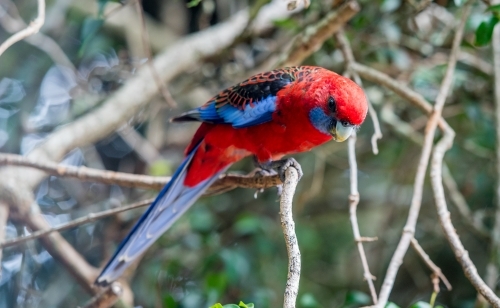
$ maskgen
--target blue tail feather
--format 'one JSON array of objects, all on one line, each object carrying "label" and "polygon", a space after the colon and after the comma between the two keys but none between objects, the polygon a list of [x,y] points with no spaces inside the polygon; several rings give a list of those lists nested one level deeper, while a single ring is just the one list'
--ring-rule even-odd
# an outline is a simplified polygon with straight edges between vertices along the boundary
[{"label": "blue tail feather", "polygon": [[127,267],[139,256],[145,251],[184,213],[188,210],[191,206],[215,180],[217,180],[219,174],[225,171],[227,167],[193,187],[188,187],[183,185],[185,179],[187,174],[187,169],[198,147],[197,145],[184,160],[174,174],[170,182],[164,187],[155,200],[141,217],[124,240],[122,242],[113,256],[96,280],[96,284],[101,285],[107,285],[120,277]]}]

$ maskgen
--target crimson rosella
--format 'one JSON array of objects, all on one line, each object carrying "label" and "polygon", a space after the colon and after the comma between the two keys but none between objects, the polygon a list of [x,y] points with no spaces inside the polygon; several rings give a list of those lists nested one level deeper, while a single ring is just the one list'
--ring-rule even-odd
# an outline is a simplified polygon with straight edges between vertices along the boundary
[{"label": "crimson rosella", "polygon": [[253,154],[260,166],[266,169],[276,169],[283,181],[285,169],[292,165],[298,168],[301,176],[300,167],[293,158],[282,159],[284,155],[307,151],[332,139],[340,142],[346,140],[351,134],[365,119],[368,107],[366,98],[361,88],[350,80],[324,68],[308,66],[279,69],[256,75],[219,93],[204,105],[174,118],[174,122],[191,121],[198,121],[202,122],[185,152],[185,158],[168,183],[122,242],[95,282],[100,285],[107,285],[121,276],[125,269],[175,222],[231,164]]}]

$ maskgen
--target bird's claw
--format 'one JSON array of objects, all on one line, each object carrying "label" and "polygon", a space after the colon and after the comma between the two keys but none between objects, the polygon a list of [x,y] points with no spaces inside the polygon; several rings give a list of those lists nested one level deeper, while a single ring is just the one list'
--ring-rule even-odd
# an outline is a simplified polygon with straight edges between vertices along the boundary
[{"label": "bird's claw", "polygon": [[303,173],[300,164],[293,158],[288,158],[286,159],[285,159],[274,161],[264,164],[259,164],[261,169],[269,171],[270,170],[276,169],[281,181],[284,183],[285,181],[285,172],[289,167],[293,167],[298,171],[299,181],[303,175]]},{"label": "bird's claw", "polygon": [[294,167],[297,170],[298,174],[298,180],[300,180],[303,175],[303,172],[300,164],[293,158],[287,158],[287,159],[276,161],[277,164],[278,162],[277,170],[281,180],[284,184],[286,178],[285,174],[286,170],[290,167]]}]

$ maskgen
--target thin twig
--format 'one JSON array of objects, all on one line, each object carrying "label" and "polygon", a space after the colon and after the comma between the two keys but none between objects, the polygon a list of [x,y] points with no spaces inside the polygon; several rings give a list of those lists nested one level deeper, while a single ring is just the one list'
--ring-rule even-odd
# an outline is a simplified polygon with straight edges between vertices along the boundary
[{"label": "thin twig", "polygon": [[375,277],[370,272],[366,256],[363,245],[363,239],[360,235],[356,212],[360,197],[359,197],[357,173],[358,171],[355,151],[356,135],[354,132],[348,140],[349,168],[350,166],[350,184],[349,207],[350,219],[355,241],[358,249],[362,264],[364,277],[368,284],[373,303],[378,304],[377,293],[374,284]]},{"label": "thin twig", "polygon": [[123,292],[123,288],[119,282],[113,282],[112,284],[101,292],[96,295],[87,302],[80,308],[107,308],[112,306],[116,303]]},{"label": "thin twig", "polygon": [[[420,245],[416,239],[412,237],[411,242],[412,246],[426,264],[433,272],[445,285],[448,291],[452,291],[452,286],[448,280],[444,275],[439,267],[432,261],[428,255]],[[439,292],[439,288],[438,287],[437,292]]]},{"label": "thin twig", "polygon": [[[355,63],[354,55],[352,49],[343,29],[340,29],[335,35],[336,38],[339,44],[347,64],[347,69],[352,72],[355,82],[362,87],[362,81],[359,75],[356,71],[352,69],[351,65]],[[379,120],[376,112],[371,102],[368,99],[368,110],[373,122],[374,132],[371,139],[372,150],[374,154],[378,154],[378,146],[377,141],[383,137],[380,126]]]},{"label": "thin twig", "polygon": [[361,9],[357,1],[348,1],[336,10],[330,12],[322,19],[317,23],[308,27],[297,36],[294,40],[292,46],[287,54],[283,55],[277,65],[277,67],[298,65],[306,58],[321,47],[325,41],[335,33]]},{"label": "thin twig", "polygon": [[16,33],[10,37],[0,45],[0,56],[11,46],[17,42],[22,40],[36,33],[40,30],[44,23],[45,19],[45,0],[38,0],[38,14],[37,18],[30,23],[26,28]]},{"label": "thin twig", "polygon": [[[43,34],[40,32],[25,38],[26,42],[43,51],[51,58],[53,62],[70,68],[73,72],[77,71],[70,59],[66,55],[59,45],[50,37]],[[20,31],[28,26],[19,16],[18,14],[13,14],[18,16],[12,16],[8,14],[8,10],[0,5],[0,23],[5,30],[11,34]],[[10,8],[15,8],[15,5],[9,1],[4,0],[4,3],[7,3]]]},{"label": "thin twig", "polygon": [[426,126],[424,139],[424,143],[415,178],[414,185],[414,190],[407,221],[404,227],[402,235],[395,252],[390,262],[379,296],[379,302],[377,307],[385,307],[394,284],[397,273],[405,255],[412,238],[414,237],[415,229],[421,206],[424,180],[432,149],[435,132],[439,121],[441,117],[441,112],[452,84],[455,67],[457,59],[457,55],[463,35],[465,24],[471,8],[472,1],[468,1],[463,10],[461,19],[455,34],[446,72],[443,80],[432,112]]},{"label": "thin twig", "polygon": [[[59,164],[51,162],[42,162],[33,160],[20,155],[0,153],[0,165],[23,166],[35,168],[46,172],[51,175],[65,177],[70,177],[79,179],[83,181],[96,182],[134,188],[152,189],[159,190],[165,186],[170,181],[170,177],[160,177],[94,169],[82,166],[78,167]],[[228,191],[237,188],[242,188],[263,189],[277,186],[282,184],[278,175],[264,176],[256,176],[253,172],[247,175],[229,174],[222,175],[208,190],[205,195],[213,195]]]},{"label": "thin twig", "polygon": [[65,230],[69,229],[101,219],[118,214],[119,213],[137,208],[146,206],[152,203],[155,199],[147,199],[147,200],[136,202],[129,205],[103,211],[96,213],[91,213],[85,216],[60,225],[59,226],[48,228],[50,229],[39,230],[29,235],[21,237],[15,238],[0,242],[0,249],[17,245],[25,242],[31,240],[47,235],[51,233]]},{"label": "thin twig", "polygon": [[481,278],[477,271],[477,269],[472,261],[460,240],[455,228],[451,221],[450,214],[447,208],[442,179],[442,170],[444,154],[452,146],[455,133],[451,128],[443,131],[444,136],[436,145],[434,151],[431,164],[431,182],[434,193],[434,198],[436,205],[440,222],[447,239],[450,244],[452,249],[466,276],[475,288],[494,308],[500,308],[500,300]]},{"label": "thin twig", "polygon": [[151,71],[153,77],[158,87],[160,92],[167,103],[171,108],[176,108],[177,104],[173,98],[167,86],[163,83],[162,83],[158,73],[155,68],[152,61],[152,51],[151,51],[149,34],[146,28],[146,24],[144,16],[144,13],[142,5],[141,0],[136,0],[137,13],[139,14],[142,31],[142,42],[145,54],[148,58],[147,63]]},{"label": "thin twig", "polygon": [[284,296],[283,308],[295,308],[299,285],[301,266],[301,257],[296,235],[295,232],[295,224],[293,218],[292,205],[293,197],[299,179],[297,170],[293,167],[288,167],[285,172],[285,181],[283,185],[282,193],[280,199],[280,217],[286,245],[289,263],[288,266],[288,272],[286,286]]}]

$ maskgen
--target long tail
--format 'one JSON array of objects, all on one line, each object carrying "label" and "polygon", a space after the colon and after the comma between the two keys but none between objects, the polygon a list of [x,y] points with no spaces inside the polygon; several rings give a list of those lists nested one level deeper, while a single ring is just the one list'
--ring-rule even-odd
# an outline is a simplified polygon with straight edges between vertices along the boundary
[{"label": "long tail", "polygon": [[199,144],[191,150],[177,170],[168,184],[164,187],[155,200],[134,226],[128,236],[124,239],[115,253],[96,280],[95,284],[105,286],[119,278],[128,266],[139,256],[155,242],[182,214],[188,210],[191,206],[218,177],[218,175],[226,170],[230,166],[227,166],[210,177],[191,188],[183,184],[190,164],[199,146]]}]

